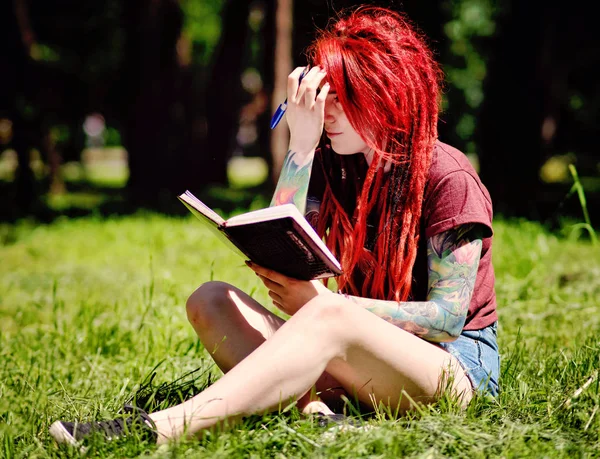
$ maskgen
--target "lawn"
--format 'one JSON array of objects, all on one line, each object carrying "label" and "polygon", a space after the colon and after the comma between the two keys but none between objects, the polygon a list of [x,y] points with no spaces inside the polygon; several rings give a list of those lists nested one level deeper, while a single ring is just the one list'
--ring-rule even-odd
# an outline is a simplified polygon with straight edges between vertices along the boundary
[{"label": "lawn", "polygon": [[[114,416],[124,403],[133,399],[152,410],[172,404],[221,376],[186,321],[184,305],[188,295],[201,283],[211,279],[226,280],[251,293],[258,301],[268,304],[267,291],[248,268],[192,217],[166,217],[148,212],[126,217],[63,219],[44,226],[26,221],[0,227],[0,457],[79,457],[79,451],[55,445],[47,428],[56,419],[85,419]],[[446,400],[400,419],[392,419],[382,410],[364,421],[372,427],[366,431],[338,432],[318,427],[313,421],[301,418],[294,412],[252,418],[234,430],[158,447],[132,439],[89,447],[85,455],[93,457],[236,457],[524,457],[600,457],[600,246],[548,231],[534,222],[495,220],[494,258],[500,319],[499,336],[502,357],[501,394],[497,400],[476,398],[464,413]]]}]

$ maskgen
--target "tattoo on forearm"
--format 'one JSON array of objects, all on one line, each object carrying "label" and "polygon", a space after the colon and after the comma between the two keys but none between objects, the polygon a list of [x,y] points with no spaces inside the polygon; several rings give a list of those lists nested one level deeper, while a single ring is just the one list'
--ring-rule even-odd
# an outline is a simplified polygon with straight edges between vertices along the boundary
[{"label": "tattoo on forearm", "polygon": [[289,150],[284,161],[276,189],[270,205],[272,206],[290,203],[293,203],[304,215],[306,207],[306,201],[313,160],[312,156],[301,164],[299,156],[296,152]]},{"label": "tattoo on forearm", "polygon": [[462,330],[473,292],[481,253],[482,243],[481,239],[470,239],[472,225],[465,225],[434,236],[428,240],[427,246],[428,258],[428,290],[427,301],[409,302],[398,302],[351,297],[349,298],[389,322],[430,341],[440,342],[449,340],[459,335]]}]

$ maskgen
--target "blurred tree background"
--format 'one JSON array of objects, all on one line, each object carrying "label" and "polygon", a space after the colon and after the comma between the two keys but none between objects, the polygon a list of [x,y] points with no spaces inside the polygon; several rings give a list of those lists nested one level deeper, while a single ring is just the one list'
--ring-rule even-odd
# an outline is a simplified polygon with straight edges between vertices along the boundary
[{"label": "blurred tree background", "polygon": [[579,201],[567,195],[573,181],[567,165],[575,164],[588,198],[588,208],[600,208],[600,158],[597,147],[600,82],[595,73],[600,61],[600,39],[592,24],[593,17],[581,2],[497,0],[380,1],[316,0],[102,0],[91,2],[68,0],[7,0],[0,5],[0,32],[5,55],[0,79],[0,220],[11,220],[30,215],[43,219],[92,211],[112,213],[147,207],[164,211],[187,212],[174,198],[187,188],[208,200],[226,196],[247,204],[256,196],[272,191],[287,139],[284,124],[272,132],[268,127],[273,108],[285,98],[285,78],[294,66],[306,64],[302,53],[314,35],[338,10],[365,2],[404,10],[429,39],[447,75],[439,137],[465,152],[478,168],[492,195],[497,213],[549,221],[560,215],[582,215]]}]

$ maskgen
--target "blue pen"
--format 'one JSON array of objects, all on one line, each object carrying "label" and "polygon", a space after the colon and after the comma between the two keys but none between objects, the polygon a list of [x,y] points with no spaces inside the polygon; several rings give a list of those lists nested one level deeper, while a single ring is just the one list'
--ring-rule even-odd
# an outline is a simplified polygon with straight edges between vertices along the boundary
[{"label": "blue pen", "polygon": [[[270,124],[270,128],[273,129],[277,126],[280,121],[285,113],[287,109],[287,96],[285,101],[279,105],[272,118]],[[298,80],[299,84],[310,68],[307,66],[300,75]]]}]

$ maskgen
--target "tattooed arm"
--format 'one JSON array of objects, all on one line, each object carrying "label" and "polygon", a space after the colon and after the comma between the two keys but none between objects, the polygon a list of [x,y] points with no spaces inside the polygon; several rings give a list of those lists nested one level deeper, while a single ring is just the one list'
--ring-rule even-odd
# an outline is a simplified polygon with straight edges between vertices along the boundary
[{"label": "tattooed arm", "polygon": [[306,203],[311,171],[314,158],[314,151],[308,155],[301,155],[291,150],[289,150],[285,158],[278,182],[270,206],[292,203],[297,207],[300,212],[304,215],[306,210]]},{"label": "tattooed arm", "polygon": [[354,297],[349,298],[385,320],[429,341],[438,342],[451,341],[460,335],[465,321],[473,292],[481,253],[482,241],[477,232],[476,225],[463,225],[433,236],[427,241],[428,271],[428,292],[426,301],[397,302]]}]

